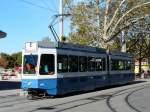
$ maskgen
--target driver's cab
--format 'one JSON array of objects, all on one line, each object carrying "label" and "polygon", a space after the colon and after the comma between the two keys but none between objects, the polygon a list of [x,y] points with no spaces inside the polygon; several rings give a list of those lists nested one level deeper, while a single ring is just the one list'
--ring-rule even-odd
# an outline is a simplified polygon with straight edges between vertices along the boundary
[{"label": "driver's cab", "polygon": [[38,55],[36,54],[25,54],[23,57],[23,74],[26,75],[33,74],[31,75],[36,75],[37,73],[37,67]]},{"label": "driver's cab", "polygon": [[56,78],[55,59],[56,61],[56,49],[44,48],[38,46],[38,43],[34,42],[26,43],[25,49],[23,51],[22,67],[23,69],[22,74],[22,78],[28,79],[32,78],[30,79],[35,79],[39,78],[37,79],[52,78]]}]

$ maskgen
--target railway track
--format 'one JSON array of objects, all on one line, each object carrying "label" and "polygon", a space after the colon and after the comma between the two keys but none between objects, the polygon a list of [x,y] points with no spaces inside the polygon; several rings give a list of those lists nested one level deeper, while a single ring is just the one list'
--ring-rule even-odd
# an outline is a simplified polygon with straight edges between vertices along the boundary
[{"label": "railway track", "polygon": [[[63,106],[64,104],[64,108],[66,106],[65,105],[73,103],[77,103],[78,101],[78,104],[74,105],[71,106],[66,108],[56,110],[55,112],[61,112],[75,108],[90,104],[91,103],[93,103],[101,101],[106,100],[106,103],[109,109],[113,112],[120,112],[118,111],[114,108],[113,107],[110,102],[111,98],[121,95],[128,93],[128,91],[132,91],[132,92],[128,94],[134,93],[133,92],[132,89],[136,89],[135,88],[135,87],[130,87],[132,88],[129,88],[121,90],[114,92],[112,92],[106,95],[100,95],[94,96],[87,98],[83,99],[75,100],[69,102],[61,103],[54,105],[49,106],[36,109],[36,110],[29,111],[32,112],[37,111],[38,109],[40,110],[44,109],[53,110],[57,109],[59,106]],[[140,86],[136,87],[136,88],[139,88],[136,90],[134,90],[134,92],[141,90],[147,87],[150,87],[148,86],[147,86],[143,88],[143,86]],[[129,107],[133,107],[132,108],[134,107],[131,105],[129,105],[129,103],[130,104],[128,100],[129,97],[128,95],[128,98],[126,98],[126,105],[127,103]],[[84,103],[80,103],[80,101],[88,101]],[[137,110],[135,107],[134,108],[134,110]],[[142,112],[140,111],[135,111],[138,112]]]},{"label": "railway track", "polygon": [[[148,85],[144,86],[143,88],[143,86],[139,86],[135,88],[135,87],[122,90],[117,92],[113,94],[107,98],[106,103],[109,109],[113,112],[121,112],[117,110],[118,109],[113,106],[114,103],[110,100],[113,99],[114,99],[114,98],[119,96],[125,94],[124,100],[126,104],[130,109],[130,111],[137,112],[143,112],[141,111],[131,104],[129,100],[129,96],[130,98],[134,92],[135,93],[142,90],[146,88],[149,88],[150,86]],[[133,89],[135,90],[132,90]]]},{"label": "railway track", "polygon": [[[106,103],[106,108],[112,112],[122,112],[117,110],[119,109],[115,107],[113,101],[115,101],[115,98],[119,97],[123,95],[124,95],[124,101],[125,103],[131,111],[138,112],[142,112],[139,110],[130,103],[129,99],[132,95],[132,94],[141,90],[145,88],[150,87],[149,84],[145,84],[144,86],[142,85],[137,85],[132,87],[128,87],[124,89],[119,88],[121,89],[115,91],[109,92],[106,93],[108,94],[98,94],[84,97],[80,98],[76,98],[80,95],[61,97],[63,98],[52,98],[44,99],[32,100],[28,100],[23,97],[18,96],[16,95],[0,96],[0,105],[0,110],[2,109],[6,110],[1,112],[7,112],[8,110],[12,110],[12,112],[14,112],[18,110],[20,110],[20,112],[29,112],[44,111],[63,112],[69,111],[73,110],[77,108],[81,108],[85,106],[91,105],[98,102],[102,102]],[[82,94],[81,95],[85,96],[86,95]],[[90,94],[92,94],[91,92]]]},{"label": "railway track", "polygon": [[134,106],[133,106],[129,100],[129,96],[130,98],[133,94],[146,88],[149,88],[150,86],[146,86],[146,87],[138,89],[129,93],[125,98],[125,100],[127,104],[129,107],[137,112],[143,112],[141,111]]}]

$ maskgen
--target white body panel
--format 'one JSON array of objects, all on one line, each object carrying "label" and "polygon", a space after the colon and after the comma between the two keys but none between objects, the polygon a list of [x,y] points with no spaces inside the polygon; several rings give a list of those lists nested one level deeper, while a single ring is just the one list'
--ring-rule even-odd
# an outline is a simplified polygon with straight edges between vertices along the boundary
[{"label": "white body panel", "polygon": [[[57,78],[57,74],[56,70],[57,72],[56,61],[56,49],[51,49],[45,48],[47,49],[43,48],[40,48],[37,50],[38,51],[33,53],[27,52],[24,50],[23,51],[23,55],[30,55],[30,54],[34,55],[38,55],[37,69],[36,74],[32,75],[33,74],[23,74],[22,72],[22,79],[46,79],[53,78]],[[55,73],[52,75],[40,75],[39,72],[40,58],[41,54],[53,54],[55,57]]]}]

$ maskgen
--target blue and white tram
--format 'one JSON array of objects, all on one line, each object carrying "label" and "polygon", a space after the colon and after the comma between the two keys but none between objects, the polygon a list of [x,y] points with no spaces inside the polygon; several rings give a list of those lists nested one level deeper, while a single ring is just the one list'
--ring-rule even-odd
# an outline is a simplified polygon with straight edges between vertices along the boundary
[{"label": "blue and white tram", "polygon": [[25,49],[23,51],[23,61],[22,59],[23,64],[22,81],[22,89],[27,90],[30,95],[46,95],[44,94],[53,95],[62,95],[68,93],[79,91],[86,91],[105,86],[117,84],[122,84],[127,83],[134,80],[134,74],[131,69],[132,67],[132,58],[129,54],[118,52],[111,52],[107,53],[105,49],[96,48],[92,47],[66,43],[59,43],[61,42],[54,43],[34,42],[26,43]]}]

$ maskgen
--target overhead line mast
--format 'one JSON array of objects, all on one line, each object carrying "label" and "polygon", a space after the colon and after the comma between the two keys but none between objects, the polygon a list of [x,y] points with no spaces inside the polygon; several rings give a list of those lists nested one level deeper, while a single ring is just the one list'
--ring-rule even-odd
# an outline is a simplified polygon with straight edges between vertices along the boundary
[{"label": "overhead line mast", "polygon": [[60,14],[61,21],[59,25],[60,25],[60,34],[59,38],[61,38],[58,40],[62,41],[62,37],[64,36],[64,17],[63,12],[64,14],[63,9],[63,0],[60,0],[59,14]]},{"label": "overhead line mast", "polygon": [[[68,13],[66,14],[64,13],[63,8],[64,5],[63,0],[58,1],[60,2],[60,3],[59,7],[60,5],[59,10],[59,14],[54,15],[54,19],[53,17],[51,24],[50,23],[49,28],[56,42],[60,41],[61,42],[62,41],[62,37],[64,37],[64,21],[65,17],[71,16],[72,15]],[[59,36],[57,33],[54,28],[54,24],[55,26],[59,21]]]}]

